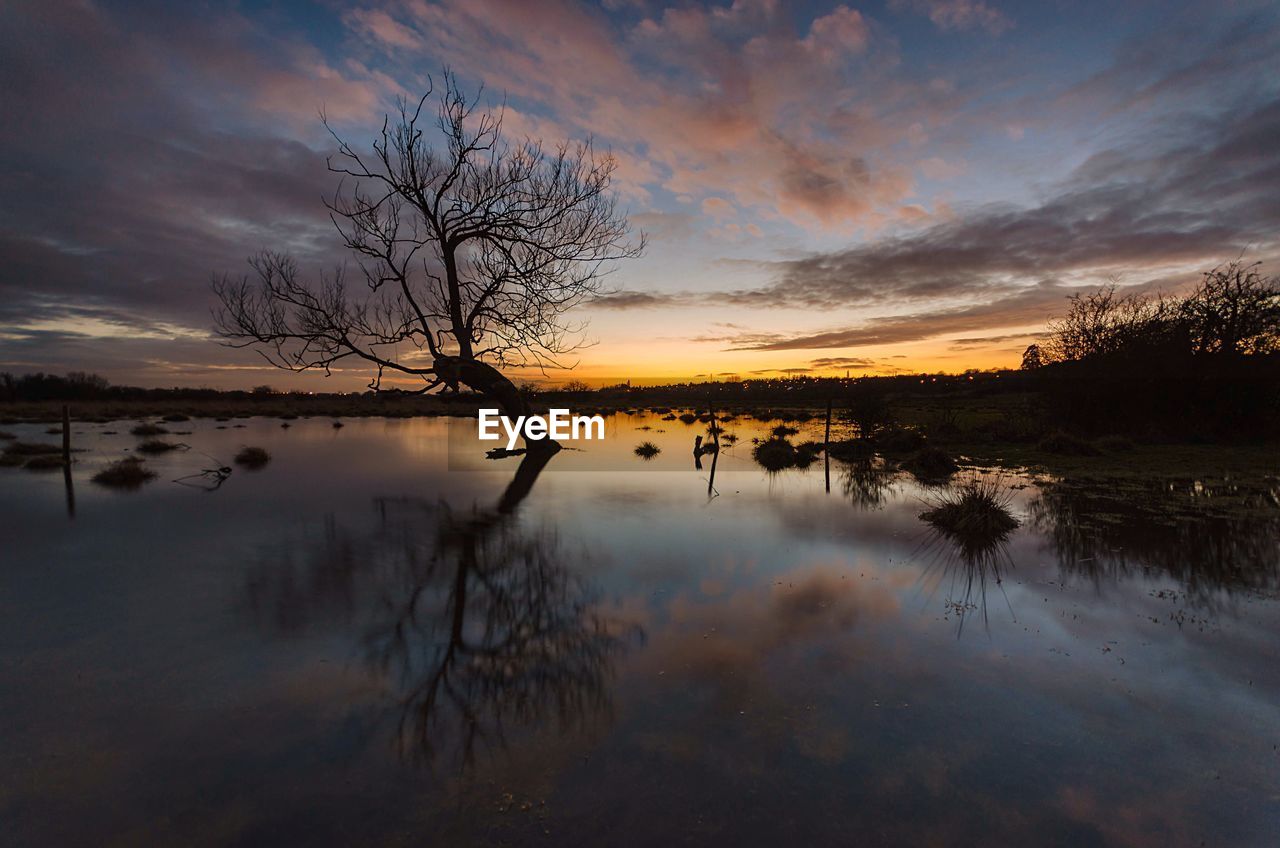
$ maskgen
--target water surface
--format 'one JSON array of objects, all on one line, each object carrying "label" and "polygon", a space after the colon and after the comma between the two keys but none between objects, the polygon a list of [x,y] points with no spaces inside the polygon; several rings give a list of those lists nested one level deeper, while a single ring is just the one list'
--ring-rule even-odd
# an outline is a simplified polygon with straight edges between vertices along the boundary
[{"label": "water surface", "polygon": [[[698,428],[652,415],[616,415],[605,442],[562,453],[520,483],[519,459],[453,458],[445,419],[363,420],[335,429],[327,419],[199,421],[170,425],[192,449],[147,460],[160,476],[136,492],[107,491],[88,478],[137,444],[125,423],[76,425],[75,516],[69,519],[62,475],[0,469],[3,577],[0,581],[0,815],[7,845],[183,844],[703,845],[850,844],[1276,845],[1280,826],[1278,529],[1265,510],[1244,520],[1099,508],[1087,488],[1045,487],[1005,474],[1020,527],[999,547],[974,556],[918,519],[937,490],[873,462],[766,473],[752,462],[750,441],[770,426],[739,419],[726,426],[740,441],[698,470],[688,449]],[[266,446],[274,460],[259,472],[238,469],[214,492],[171,481],[224,464],[244,444]],[[1179,504],[1205,491],[1157,482]],[[49,440],[35,424],[7,428],[26,440]],[[647,463],[631,452],[644,439],[663,449]]]}]

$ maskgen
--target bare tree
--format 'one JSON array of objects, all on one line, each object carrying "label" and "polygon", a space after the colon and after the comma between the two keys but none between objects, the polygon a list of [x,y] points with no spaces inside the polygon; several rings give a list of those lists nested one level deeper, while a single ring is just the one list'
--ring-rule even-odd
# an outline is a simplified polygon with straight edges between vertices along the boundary
[{"label": "bare tree", "polygon": [[1259,272],[1260,263],[1246,264],[1236,260],[1204,273],[1201,284],[1179,304],[1179,317],[1186,322],[1193,350],[1198,353],[1218,353],[1228,355],[1270,353],[1280,350],[1280,285],[1275,278],[1264,278]]},{"label": "bare tree", "polygon": [[421,381],[415,393],[465,387],[484,393],[512,416],[526,414],[526,401],[499,368],[510,366],[556,367],[583,344],[582,327],[567,320],[566,312],[601,291],[602,279],[616,261],[640,255],[645,238],[629,239],[627,218],[617,207],[611,184],[616,165],[612,156],[596,154],[590,142],[558,144],[553,150],[529,139],[510,145],[502,135],[503,112],[477,109],[478,98],[467,98],[453,75],[446,70],[433,121],[423,115],[432,90],[414,104],[403,100],[396,115],[388,116],[370,152],[359,152],[329,128],[339,146],[328,167],[343,179],[327,207],[344,245],[354,255],[361,285],[351,285],[344,270],[309,280],[290,256],[267,251],[249,260],[255,274],[237,280],[224,276],[213,283],[220,303],[215,328],[229,346],[257,348],[273,365],[293,371],[328,369],[342,361],[363,361],[374,373],[369,386],[379,391],[386,371]]},{"label": "bare tree", "polygon": [[1135,293],[1120,295],[1113,284],[1096,291],[1071,295],[1067,315],[1049,325],[1049,337],[1045,345],[1038,349],[1042,361],[1076,361],[1128,350],[1135,344],[1149,340],[1153,335],[1152,330],[1166,325],[1171,308],[1164,300]]}]

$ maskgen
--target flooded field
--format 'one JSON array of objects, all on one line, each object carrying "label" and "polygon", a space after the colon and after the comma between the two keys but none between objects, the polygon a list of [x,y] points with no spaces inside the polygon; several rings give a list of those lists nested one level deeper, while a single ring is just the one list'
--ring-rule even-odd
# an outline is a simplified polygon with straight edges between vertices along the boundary
[{"label": "flooded field", "polygon": [[[741,418],[725,423],[721,454],[694,461],[692,442],[707,426],[644,414],[610,416],[606,441],[559,453],[540,470],[518,456],[494,462],[459,448],[448,419],[263,420],[172,422],[163,438],[189,446],[146,459],[155,476],[135,490],[106,489],[90,478],[138,446],[129,422],[74,425],[73,517],[61,471],[0,470],[3,575],[0,579],[0,813],[6,844],[619,845],[1275,845],[1280,828],[1280,508],[1275,487],[1242,492],[1229,481],[1150,479],[1138,499],[1084,483],[964,470],[948,484],[926,482],[875,457],[766,472],[752,454],[774,425]],[[997,492],[1018,526],[977,543],[920,520],[975,475]],[[265,447],[271,459],[256,470],[232,462],[243,446]],[[57,441],[40,424],[5,427],[24,442]],[[1218,513],[1201,505],[1230,497],[1248,508]],[[809,421],[790,440],[822,439],[821,426]]]}]

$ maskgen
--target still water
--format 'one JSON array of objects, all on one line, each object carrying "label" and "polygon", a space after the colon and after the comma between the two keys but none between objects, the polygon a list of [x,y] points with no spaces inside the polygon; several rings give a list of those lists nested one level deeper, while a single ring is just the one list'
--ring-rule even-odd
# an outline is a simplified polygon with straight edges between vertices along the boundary
[{"label": "still water", "polygon": [[[1273,518],[1211,522],[1121,514],[1089,522],[1090,493],[1003,476],[1019,526],[996,551],[968,552],[918,519],[937,491],[872,462],[767,473],[752,462],[750,441],[768,426],[740,420],[726,426],[741,440],[719,456],[715,480],[689,456],[694,427],[648,415],[610,417],[608,440],[554,456],[540,475],[517,475],[521,460],[457,462],[442,419],[331,421],[195,421],[169,425],[191,449],[147,461],[160,476],[135,492],[108,491],[88,478],[136,444],[127,422],[76,425],[75,516],[68,518],[62,474],[0,469],[0,840],[4,845],[782,845],[1280,845],[1280,533]],[[274,459],[260,471],[238,469],[213,492],[171,481],[227,462],[245,444],[267,447]],[[54,440],[33,424],[6,428],[27,441]],[[631,453],[645,439],[663,448],[648,462]]]}]

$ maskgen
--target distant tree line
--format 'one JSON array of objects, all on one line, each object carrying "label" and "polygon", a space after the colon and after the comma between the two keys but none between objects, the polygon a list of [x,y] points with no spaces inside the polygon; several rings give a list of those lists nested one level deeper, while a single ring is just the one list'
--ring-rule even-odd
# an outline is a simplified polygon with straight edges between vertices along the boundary
[{"label": "distant tree line", "polygon": [[1072,295],[1066,317],[1050,324],[1050,337],[1046,344],[1028,349],[1029,365],[1083,361],[1096,358],[1148,358],[1152,356],[1245,356],[1280,352],[1280,281],[1260,275],[1258,263],[1248,265],[1236,261],[1204,273],[1200,285],[1183,297],[1134,293],[1121,296],[1113,285],[1092,293]]},{"label": "distant tree line", "polygon": [[1196,289],[1183,296],[1118,292],[1115,286],[1071,297],[1066,316],[1050,324],[1048,340],[1025,350],[1021,368],[1034,373],[1048,414],[1056,423],[1086,432],[1129,432],[1151,436],[1220,439],[1252,438],[1280,434],[1280,280],[1262,275],[1259,263],[1232,262],[1206,272]]}]

